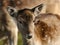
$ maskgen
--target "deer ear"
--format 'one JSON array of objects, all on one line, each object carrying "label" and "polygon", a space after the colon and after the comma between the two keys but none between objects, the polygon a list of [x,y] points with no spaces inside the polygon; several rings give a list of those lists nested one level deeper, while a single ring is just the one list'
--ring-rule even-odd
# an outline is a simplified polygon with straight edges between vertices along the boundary
[{"label": "deer ear", "polygon": [[11,16],[16,16],[17,10],[13,7],[9,6],[8,5],[7,10]]},{"label": "deer ear", "polygon": [[37,6],[31,9],[33,10],[30,11],[34,12],[35,15],[39,14],[39,13],[42,9],[43,8],[43,4],[41,4]]}]

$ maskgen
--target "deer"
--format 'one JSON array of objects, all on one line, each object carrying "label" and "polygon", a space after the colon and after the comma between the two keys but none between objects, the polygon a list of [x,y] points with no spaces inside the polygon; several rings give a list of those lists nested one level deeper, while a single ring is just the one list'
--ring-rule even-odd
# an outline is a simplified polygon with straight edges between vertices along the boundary
[{"label": "deer", "polygon": [[[34,13],[33,13],[34,11],[36,12],[38,9],[41,10],[43,6],[43,4],[41,4],[31,9],[27,9],[27,8],[21,10],[18,10],[10,6],[7,7],[8,8],[7,10],[8,10],[9,13],[15,20],[17,22],[17,26],[18,26],[19,32],[21,32],[22,35],[23,45],[34,45],[34,40],[33,40],[34,35],[33,34],[34,34],[34,23],[33,23],[35,16]],[[35,10],[36,10],[36,11]],[[39,13],[39,12],[38,13]],[[36,14],[36,13],[35,13]],[[32,36],[33,35],[33,36]]]},{"label": "deer", "polygon": [[[17,38],[18,40],[18,28],[15,21],[14,20],[10,15],[7,10],[6,4],[5,6],[3,1],[0,6],[1,6],[0,9],[0,38],[1,40],[5,38],[6,39],[8,39],[8,43],[10,43],[7,45],[17,45],[17,40],[18,42]],[[4,45],[5,45],[5,44],[4,43]]]},{"label": "deer", "polygon": [[[41,45],[59,45],[60,43],[59,44],[60,40],[60,34],[59,36],[60,29],[59,31],[60,27],[59,24],[60,26],[60,16],[56,14],[48,13],[44,14],[41,14],[36,17],[34,22],[35,26],[34,32],[35,34],[35,38],[33,39],[37,40],[35,42],[37,41],[38,42],[34,44],[38,45],[36,44]],[[38,39],[38,37],[39,37],[39,38]],[[40,42],[41,42],[41,43],[40,44]]]},{"label": "deer", "polygon": [[40,13],[42,14],[36,13],[40,11],[39,10],[33,14],[37,15],[34,19],[33,24],[34,22],[34,35],[33,39],[34,41],[34,45],[60,45],[60,16],[58,14],[48,13]]}]

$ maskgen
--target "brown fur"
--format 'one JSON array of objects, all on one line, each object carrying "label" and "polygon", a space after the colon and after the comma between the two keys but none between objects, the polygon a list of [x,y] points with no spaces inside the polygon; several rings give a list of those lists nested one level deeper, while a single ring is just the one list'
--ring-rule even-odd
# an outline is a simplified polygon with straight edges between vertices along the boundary
[{"label": "brown fur", "polygon": [[[40,40],[42,44],[42,45],[57,45],[57,44],[54,43],[58,43],[56,41],[58,41],[60,35],[59,35],[60,34],[60,30],[59,30],[60,28],[59,28],[60,26],[59,25],[60,25],[60,16],[57,15],[55,14],[48,13],[48,14],[40,14],[39,16],[37,16],[34,23],[35,23],[35,31],[34,30],[37,40]],[[50,40],[50,42],[47,41]],[[59,44],[58,45],[59,45]]]}]

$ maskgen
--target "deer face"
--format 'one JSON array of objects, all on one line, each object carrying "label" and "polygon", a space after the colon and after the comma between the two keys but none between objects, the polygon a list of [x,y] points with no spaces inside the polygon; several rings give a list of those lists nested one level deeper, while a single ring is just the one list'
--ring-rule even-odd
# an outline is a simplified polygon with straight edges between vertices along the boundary
[{"label": "deer face", "polygon": [[24,27],[22,28],[24,32],[22,33],[26,35],[24,36],[29,39],[33,36],[31,36],[32,30],[34,27],[33,22],[34,16],[33,12],[30,11],[32,10],[26,9],[22,10],[19,10],[18,12],[18,16],[16,17],[19,23],[20,24]]}]

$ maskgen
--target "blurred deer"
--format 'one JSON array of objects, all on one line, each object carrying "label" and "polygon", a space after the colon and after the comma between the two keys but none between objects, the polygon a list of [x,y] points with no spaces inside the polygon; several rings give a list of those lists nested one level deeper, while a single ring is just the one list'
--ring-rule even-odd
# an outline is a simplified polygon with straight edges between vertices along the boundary
[{"label": "blurred deer", "polygon": [[[0,6],[1,6],[0,9],[0,39],[4,38],[2,37],[8,37],[5,39],[9,38],[8,39],[9,44],[7,45],[17,45],[18,33],[18,29],[15,21],[14,20],[10,15],[7,10],[7,6],[6,8],[7,4],[6,6],[5,2],[2,1],[1,5]],[[5,45],[5,44],[4,43],[4,45]]]}]

